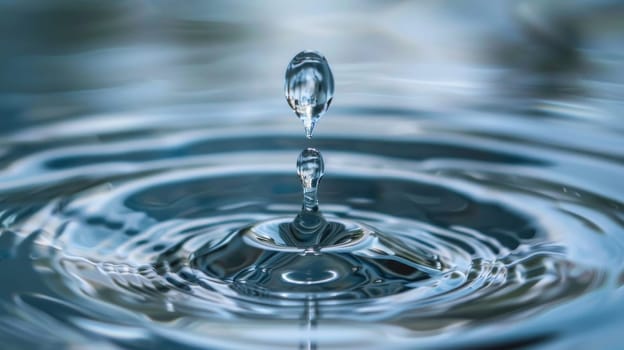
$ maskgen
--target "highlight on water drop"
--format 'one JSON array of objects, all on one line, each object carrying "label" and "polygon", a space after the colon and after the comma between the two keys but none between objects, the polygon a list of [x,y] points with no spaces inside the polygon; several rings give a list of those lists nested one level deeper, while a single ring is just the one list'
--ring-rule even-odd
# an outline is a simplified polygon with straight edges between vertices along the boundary
[{"label": "highlight on water drop", "polygon": [[285,75],[285,96],[289,105],[294,111],[298,117],[302,120],[307,138],[311,138],[316,124],[321,117],[328,109],[331,103],[334,93],[334,78],[326,58],[318,52],[305,50],[297,54],[290,62],[287,67]]}]

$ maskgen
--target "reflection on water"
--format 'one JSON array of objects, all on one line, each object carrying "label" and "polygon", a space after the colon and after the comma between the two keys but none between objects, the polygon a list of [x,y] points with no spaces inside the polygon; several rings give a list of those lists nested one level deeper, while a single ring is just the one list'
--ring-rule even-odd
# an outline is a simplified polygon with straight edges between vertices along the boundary
[{"label": "reflection on water", "polygon": [[[200,2],[176,3],[32,1],[0,3],[0,256],[0,343],[9,348],[248,348],[409,348],[617,348],[622,327],[624,252],[623,130],[621,120],[624,97],[623,5],[617,1],[527,1],[471,2],[431,1],[388,3],[383,1],[286,3]],[[317,127],[313,142],[306,141],[283,98],[284,67],[302,49],[320,50],[332,63],[336,93],[330,112]],[[326,250],[301,252],[283,247],[301,203],[301,187],[294,168],[298,152],[313,145],[323,151],[326,174],[318,194],[325,217],[327,223]]]}]

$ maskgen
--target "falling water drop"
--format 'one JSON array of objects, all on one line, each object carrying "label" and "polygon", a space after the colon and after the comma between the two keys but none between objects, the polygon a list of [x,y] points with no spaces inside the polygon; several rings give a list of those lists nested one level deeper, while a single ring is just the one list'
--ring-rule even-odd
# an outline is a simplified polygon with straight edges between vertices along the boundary
[{"label": "falling water drop", "polygon": [[315,126],[320,117],[326,112],[329,107],[333,97],[334,91],[334,79],[328,63],[325,57],[316,51],[302,51],[295,56],[290,62],[286,70],[285,77],[285,95],[289,105],[303,122],[307,138],[311,138]]}]

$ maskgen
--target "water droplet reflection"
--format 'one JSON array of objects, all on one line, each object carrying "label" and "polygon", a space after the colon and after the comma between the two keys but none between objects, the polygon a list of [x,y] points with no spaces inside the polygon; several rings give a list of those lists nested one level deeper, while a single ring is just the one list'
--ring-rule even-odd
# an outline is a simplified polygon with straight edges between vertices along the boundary
[{"label": "water droplet reflection", "polygon": [[307,137],[311,138],[315,126],[320,117],[326,112],[329,107],[333,97],[334,91],[334,81],[333,76],[326,58],[319,53],[314,51],[302,51],[292,59],[287,67],[285,75],[285,96],[289,105],[304,124],[305,132]]}]

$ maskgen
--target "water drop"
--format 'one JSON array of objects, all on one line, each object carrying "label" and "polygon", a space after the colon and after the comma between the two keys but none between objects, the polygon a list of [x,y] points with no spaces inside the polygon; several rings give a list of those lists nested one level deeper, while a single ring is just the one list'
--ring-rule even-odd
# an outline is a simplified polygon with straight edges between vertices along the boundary
[{"label": "water drop", "polygon": [[324,173],[324,163],[323,158],[320,152],[313,148],[307,148],[301,152],[297,160],[297,173],[300,177],[303,189],[303,210],[309,212],[314,212],[318,211],[318,204],[317,191],[319,183]]},{"label": "water drop", "polygon": [[307,138],[311,138],[315,125],[320,118],[328,109],[332,100],[334,92],[334,79],[328,63],[325,57],[316,51],[302,51],[295,56],[290,62],[286,70],[285,77],[285,95],[289,105],[303,122]]}]

